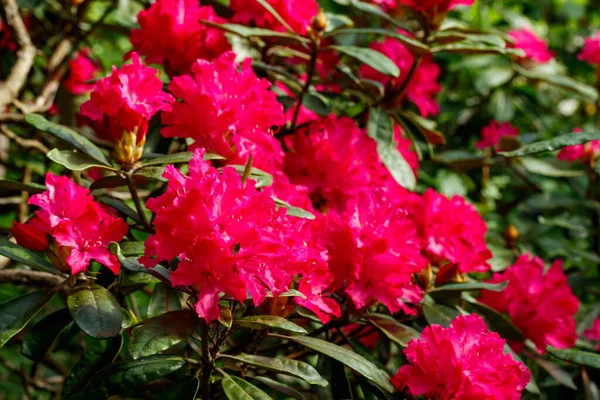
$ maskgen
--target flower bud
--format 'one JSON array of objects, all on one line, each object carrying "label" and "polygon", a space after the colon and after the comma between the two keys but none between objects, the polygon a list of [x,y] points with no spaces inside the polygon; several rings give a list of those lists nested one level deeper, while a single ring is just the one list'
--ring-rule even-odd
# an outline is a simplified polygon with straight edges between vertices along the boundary
[{"label": "flower bud", "polygon": [[328,25],[328,22],[324,12],[321,8],[316,16],[312,19],[311,24],[311,30],[315,33],[320,33],[325,31]]},{"label": "flower bud", "polygon": [[520,237],[520,234],[518,230],[514,225],[510,224],[507,228],[504,233],[504,238],[506,242],[506,246],[510,249],[512,249],[516,248],[517,243]]}]

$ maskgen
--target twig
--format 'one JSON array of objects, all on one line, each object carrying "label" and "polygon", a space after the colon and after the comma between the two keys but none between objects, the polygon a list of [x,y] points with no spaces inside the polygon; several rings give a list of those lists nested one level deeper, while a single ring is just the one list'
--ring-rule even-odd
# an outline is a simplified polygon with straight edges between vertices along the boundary
[{"label": "twig", "polygon": [[152,232],[152,228],[149,223],[141,203],[141,200],[137,192],[131,173],[126,173],[125,176],[128,188],[130,192],[132,199],[133,200],[138,214],[144,226]]},{"label": "twig", "polygon": [[[26,223],[29,213],[29,206],[28,202],[29,196],[29,192],[24,189],[21,193],[21,202],[18,208],[18,221],[22,223]],[[27,163],[23,169],[23,177],[22,182],[25,186],[31,182],[32,174],[32,167]]]},{"label": "twig", "polygon": [[201,337],[202,359],[203,364],[200,388],[202,399],[210,399],[210,379],[213,367],[210,357],[209,342],[208,325],[204,319],[201,319]]},{"label": "twig", "polygon": [[36,49],[32,42],[27,29],[20,15],[16,0],[0,0],[0,3],[3,7],[7,25],[11,28],[21,49],[17,53],[17,60],[12,69],[6,81],[0,83],[0,109],[4,109],[6,105],[10,104],[16,98],[23,87],[33,64],[36,53]]},{"label": "twig", "polygon": [[31,139],[26,139],[21,137],[11,130],[5,125],[0,125],[0,132],[7,137],[15,142],[19,146],[26,149],[34,149],[39,151],[45,154],[51,150],[44,145],[44,144],[37,140]]},{"label": "twig", "polygon": [[65,277],[41,271],[36,271],[20,269],[7,269],[3,270],[0,270],[0,283],[10,283],[31,284],[35,284],[54,287],[64,282]]},{"label": "twig", "polygon": [[303,103],[304,98],[310,88],[315,71],[318,57],[319,50],[320,40],[319,38],[313,38],[312,41],[311,52],[311,56],[307,73],[306,81],[298,98],[298,104],[295,109],[291,125],[290,131],[294,131],[296,127],[298,116]]}]

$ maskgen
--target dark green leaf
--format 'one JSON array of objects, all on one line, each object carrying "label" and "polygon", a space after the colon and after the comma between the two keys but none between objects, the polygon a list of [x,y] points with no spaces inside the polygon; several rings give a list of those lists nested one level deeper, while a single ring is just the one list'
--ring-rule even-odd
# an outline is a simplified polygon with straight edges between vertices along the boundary
[{"label": "dark green leaf", "polygon": [[106,166],[111,167],[111,163],[99,148],[86,138],[77,132],[65,126],[53,123],[49,121],[42,116],[37,114],[29,114],[25,116],[25,121],[26,121],[37,129],[51,134],[62,140],[67,142],[77,149],[90,156],[101,163]]},{"label": "dark green leaf", "polygon": [[136,171],[133,176],[134,180],[143,178],[157,180],[166,183],[167,179],[163,177],[165,167],[152,166],[148,166],[143,168]]},{"label": "dark green leaf", "polygon": [[274,31],[267,29],[252,27],[230,23],[218,24],[210,21],[202,20],[201,23],[211,27],[223,30],[245,38],[256,37],[275,37],[298,42],[308,42],[308,39],[298,35],[289,33]]},{"label": "dark green leaf", "polygon": [[437,130],[437,125],[434,121],[426,119],[412,112],[404,110],[398,114],[399,122],[409,131],[413,130],[410,128],[413,127],[424,136],[428,143],[439,145],[446,143],[446,139],[442,132]]},{"label": "dark green leaf", "polygon": [[58,270],[39,253],[26,249],[4,238],[0,238],[0,255],[4,256],[19,263],[26,265],[32,268],[52,273],[58,273]]},{"label": "dark green leaf", "polygon": [[97,284],[77,286],[71,290],[67,298],[68,308],[74,320],[83,332],[90,336],[97,338],[108,338],[113,337],[119,334],[121,327],[122,317],[119,304],[109,291]]},{"label": "dark green leaf", "polygon": [[498,283],[472,282],[458,283],[452,283],[437,287],[433,290],[428,293],[431,293],[449,291],[459,291],[482,290],[488,290],[496,292],[500,292],[504,290],[508,284],[508,281]]},{"label": "dark green leaf", "polygon": [[123,267],[130,271],[137,272],[143,272],[151,275],[165,283],[171,285],[171,279],[169,271],[159,265],[152,268],[146,268],[145,266],[138,262],[136,258],[132,257],[128,258],[124,257],[121,251],[119,244],[114,242],[109,245],[109,249],[112,253],[116,255],[119,261]]},{"label": "dark green leaf", "polygon": [[316,92],[311,92],[313,93],[308,93],[303,97],[302,102],[303,106],[307,109],[311,111],[320,116],[324,117],[328,116],[331,111],[331,106],[329,100],[322,95]]},{"label": "dark green leaf", "polygon": [[198,325],[198,316],[194,311],[188,310],[180,310],[166,313],[149,319],[144,321],[134,329],[130,339],[128,349],[131,356],[135,359],[156,354],[171,347],[176,344],[186,340],[194,332]]},{"label": "dark green leaf", "polygon": [[328,47],[329,48],[356,59],[385,75],[396,77],[400,77],[400,70],[394,62],[386,56],[380,52],[369,48],[350,46],[333,45]]},{"label": "dark green leaf", "polygon": [[35,291],[0,304],[0,347],[4,346],[5,343],[24,328],[34,316],[46,306],[53,296],[55,292],[41,291]]},{"label": "dark green leaf", "polygon": [[316,217],[311,213],[305,210],[298,207],[295,207],[282,200],[276,198],[272,198],[276,204],[277,207],[285,207],[287,211],[287,215],[312,220]]},{"label": "dark green leaf", "polygon": [[194,400],[198,391],[199,387],[199,382],[198,378],[193,378],[185,377],[180,380],[176,382],[167,389],[161,393],[154,397],[154,400],[171,400],[175,399],[180,400]]},{"label": "dark green leaf", "polygon": [[571,133],[558,136],[551,139],[532,143],[523,146],[517,150],[509,152],[501,152],[500,155],[507,157],[520,157],[558,150],[568,146],[583,144],[593,140],[597,140],[600,139],[600,132],[585,132],[583,133]]},{"label": "dark green leaf", "polygon": [[355,8],[359,10],[382,18],[400,28],[406,29],[406,27],[391,16],[383,11],[379,6],[362,1],[356,0],[335,0],[341,4],[348,4]]},{"label": "dark green leaf", "polygon": [[432,156],[432,160],[438,162],[445,164],[456,170],[461,171],[480,168],[490,162],[486,158],[463,150],[452,150],[436,154]]},{"label": "dark green leaf", "polygon": [[393,30],[377,28],[351,28],[349,29],[339,29],[331,32],[325,36],[329,36],[349,34],[365,35],[372,34],[390,37],[396,39],[400,42],[412,53],[416,55],[423,55],[429,53],[429,47],[418,40]]},{"label": "dark green leaf", "polygon": [[[256,187],[259,188],[269,186],[271,186],[273,182],[273,178],[271,174],[268,173],[256,168],[252,168],[250,178],[256,181]],[[232,167],[242,176],[244,172],[246,165],[229,165],[226,167]]]},{"label": "dark green leaf", "polygon": [[128,241],[130,242],[124,242],[120,243],[121,254],[124,256],[140,256],[144,254],[145,246],[144,242]]},{"label": "dark green leaf", "polygon": [[60,333],[67,329],[73,322],[68,310],[65,308],[48,315],[34,325],[30,332],[26,336],[23,343],[21,353],[30,359],[36,361],[41,360],[47,352],[51,350],[56,344]]},{"label": "dark green leaf", "polygon": [[50,151],[47,155],[48,158],[56,163],[61,165],[72,171],[82,171],[91,168],[99,168],[115,170],[106,166],[102,163],[86,155],[86,154],[70,150],[59,150],[55,148]]},{"label": "dark green leaf", "polygon": [[181,309],[181,302],[179,296],[179,292],[175,289],[161,282],[156,284],[153,290],[148,307],[148,317],[154,317],[172,311],[176,311]]},{"label": "dark green leaf", "polygon": [[523,68],[516,65],[514,67],[519,74],[531,79],[537,79],[548,83],[549,84],[569,90],[578,94],[592,101],[598,101],[598,92],[595,88],[584,83],[578,80],[576,80],[568,76],[554,73],[542,72],[530,69]]},{"label": "dark green leaf", "polygon": [[310,365],[301,361],[289,359],[283,357],[275,358],[266,357],[247,354],[240,354],[235,356],[225,355],[221,356],[231,359],[236,360],[255,367],[264,369],[293,376],[304,380],[310,384],[326,387],[329,383]]},{"label": "dark green leaf", "polygon": [[391,340],[405,347],[413,338],[418,338],[420,335],[418,331],[408,326],[401,324],[390,316],[373,313],[365,316],[366,319],[383,333]]},{"label": "dark green leaf", "polygon": [[261,315],[257,316],[250,316],[235,320],[233,321],[234,325],[260,330],[268,328],[280,329],[292,332],[306,334],[307,332],[305,329],[281,317],[266,315]]},{"label": "dark green leaf", "polygon": [[289,386],[282,383],[266,377],[258,376],[251,376],[251,378],[256,380],[260,382],[264,385],[274,390],[284,394],[298,400],[306,400],[304,396],[297,390]]},{"label": "dark green leaf", "polygon": [[47,190],[46,186],[35,183],[23,183],[18,181],[14,181],[5,179],[0,179],[0,189],[6,189],[18,191],[25,191],[30,193],[35,194],[41,193]]},{"label": "dark green leaf", "polygon": [[372,363],[355,353],[342,347],[336,345],[320,339],[304,336],[294,336],[292,337],[286,337],[286,339],[294,341],[302,345],[318,352],[326,355],[344,364],[375,383],[388,392],[393,392],[394,388],[390,383],[387,373],[378,368]]},{"label": "dark green leaf", "polygon": [[127,180],[121,176],[113,175],[108,175],[96,180],[92,182],[89,188],[93,191],[100,189],[107,189],[125,186],[127,185]]},{"label": "dark green leaf", "polygon": [[453,43],[437,46],[431,48],[431,53],[435,53],[446,52],[460,54],[495,54],[510,55],[521,54],[521,51],[515,49],[496,46],[489,44],[479,42],[465,41],[457,43]]},{"label": "dark green leaf", "polygon": [[533,158],[522,158],[521,163],[526,170],[532,173],[550,177],[573,177],[585,175],[584,171],[570,168],[563,162],[551,160],[541,160]]},{"label": "dark green leaf", "polygon": [[228,399],[233,400],[272,400],[272,398],[259,388],[240,378],[223,373],[222,386],[224,392]]},{"label": "dark green leaf", "polygon": [[454,319],[456,317],[461,314],[455,309],[444,305],[438,304],[431,305],[427,304],[423,304],[423,312],[428,324],[432,325],[436,324],[444,327],[448,327]]},{"label": "dark green leaf", "polygon": [[492,329],[497,332],[503,337],[508,340],[521,342],[524,341],[524,336],[506,317],[488,306],[478,302],[469,297],[465,297],[463,292],[463,298],[466,298],[467,300],[476,311],[487,319],[491,325]]},{"label": "dark green leaf", "polygon": [[122,200],[111,197],[104,196],[99,199],[100,202],[110,206],[123,214],[127,217],[141,224],[140,218],[136,211],[123,202]]},{"label": "dark green leaf", "polygon": [[551,346],[547,346],[546,350],[553,356],[567,362],[591,367],[593,368],[600,369],[600,355],[591,352],[572,349],[559,349]]},{"label": "dark green leaf", "polygon": [[113,362],[118,355],[121,349],[123,341],[122,336],[118,336],[110,340],[98,340],[90,337],[86,337],[86,348],[81,359],[73,368],[69,376],[66,378],[61,395],[62,400],[68,399],[83,389],[90,379],[94,376],[96,372]]},{"label": "dark green leaf", "polygon": [[574,382],[569,373],[552,362],[536,356],[534,357],[534,361],[550,374],[552,377],[565,386],[577,391],[577,386]]},{"label": "dark green leaf", "polygon": [[[188,163],[191,159],[194,153],[190,152],[180,152],[182,153],[177,153],[159,157],[147,159],[144,159],[141,161],[143,165],[138,169],[141,169],[150,166],[157,166],[162,165],[184,163]],[[216,154],[209,153],[205,153],[204,160],[221,160],[225,158]]]}]

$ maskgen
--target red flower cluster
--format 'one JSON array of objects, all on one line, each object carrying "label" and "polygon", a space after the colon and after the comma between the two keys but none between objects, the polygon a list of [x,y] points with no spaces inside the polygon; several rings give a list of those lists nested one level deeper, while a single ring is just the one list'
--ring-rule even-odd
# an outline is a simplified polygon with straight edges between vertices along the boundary
[{"label": "red flower cluster", "polygon": [[73,94],[78,95],[90,92],[94,88],[94,84],[89,82],[92,80],[99,69],[98,65],[90,58],[90,49],[85,48],[77,52],[74,58],[68,61],[69,69],[69,75],[63,82],[64,88]]},{"label": "red flower cluster", "polygon": [[537,63],[546,63],[550,61],[554,58],[554,54],[549,50],[547,42],[539,37],[529,28],[521,28],[519,29],[514,29],[508,32],[508,37],[515,43],[509,44],[509,48],[514,48],[522,50],[525,54],[525,58],[533,61]]},{"label": "red flower cluster", "polygon": [[[440,92],[441,87],[437,81],[440,74],[440,69],[438,65],[433,62],[431,56],[424,56],[420,61],[410,80],[405,88],[406,97],[417,106],[421,115],[426,116],[435,115],[439,113],[439,105],[434,98]],[[376,81],[386,86],[386,93],[394,93],[403,87],[415,60],[414,55],[399,41],[393,38],[387,38],[382,42],[374,42],[369,47],[384,54],[392,60],[400,69],[401,73],[398,78],[393,78],[385,75],[365,64],[360,67],[360,72],[362,77]],[[397,103],[404,101],[404,92],[400,97],[396,99]],[[399,29],[399,34],[404,34],[408,36],[409,34]]]},{"label": "red flower cluster", "polygon": [[277,100],[274,92],[269,91],[271,84],[265,79],[259,79],[252,70],[250,58],[238,65],[234,52],[227,52],[211,63],[203,60],[197,60],[191,69],[192,75],[175,76],[169,86],[170,91],[182,101],[174,104],[171,112],[163,114],[163,122],[166,126],[160,131],[164,137],[186,137],[195,139],[194,148],[200,147],[230,159],[232,163],[245,164],[251,153],[257,161],[271,164],[272,167],[255,165],[269,171],[276,169],[282,162],[282,149],[271,133],[271,126],[285,124],[282,106]]},{"label": "red flower cluster", "polygon": [[162,90],[162,81],[156,76],[158,71],[142,64],[139,57],[136,53],[131,53],[132,63],[124,65],[119,69],[113,66],[112,74],[96,82],[90,99],[81,106],[80,112],[82,116],[88,118],[99,136],[108,140],[120,140],[124,132],[136,134],[138,144],[143,141],[147,132],[149,119],[159,111],[170,111],[174,98]]},{"label": "red flower cluster", "polygon": [[187,73],[192,64],[198,59],[212,60],[232,48],[222,30],[211,28],[201,22],[202,20],[217,23],[224,23],[225,21],[216,15],[212,7],[208,6],[200,7],[198,0],[158,0],[146,10],[139,13],[138,18],[140,29],[131,31],[131,41],[134,47],[139,53],[147,56],[146,61],[150,63],[160,63],[170,75]]},{"label": "red flower cluster", "polygon": [[497,147],[502,137],[517,137],[519,133],[518,129],[512,125],[508,122],[502,123],[501,124],[494,120],[489,124],[482,129],[481,134],[481,140],[476,143],[476,147],[479,149],[491,148],[492,147]]},{"label": "red flower cluster", "polygon": [[578,55],[578,59],[586,62],[592,65],[600,65],[600,31],[597,31],[596,33],[585,39],[584,46],[582,50]]},{"label": "red flower cluster", "polygon": [[[319,9],[317,2],[314,0],[265,0],[277,13],[290,29],[301,35],[305,35],[312,20],[316,15]],[[256,0],[231,0],[229,6],[235,13],[232,19],[235,23],[248,24],[283,32],[287,31],[287,27],[282,24],[277,18]]]},{"label": "red flower cluster", "polygon": [[406,389],[412,396],[423,396],[429,399],[452,400],[516,400],[521,398],[521,393],[530,379],[530,373],[523,363],[515,361],[511,354],[504,354],[505,341],[496,333],[489,331],[481,317],[475,314],[456,317],[448,328],[437,325],[432,325],[424,329],[419,339],[413,339],[404,351],[409,363],[401,367],[391,382],[399,389]]},{"label": "red flower cluster", "polygon": [[[544,353],[547,344],[558,348],[569,348],[574,346],[577,338],[576,327],[574,317],[579,305],[579,301],[570,288],[563,270],[561,261],[555,261],[546,273],[543,259],[526,254],[519,257],[515,263],[502,273],[494,274],[490,282],[495,283],[509,281],[508,286],[501,292],[482,291],[481,302],[487,304],[502,313],[508,313],[514,325],[523,332],[524,336],[532,341],[540,353]],[[516,344],[517,349],[522,345]]]},{"label": "red flower cluster", "polygon": [[67,266],[71,268],[71,273],[75,274],[85,270],[92,259],[97,261],[106,266],[117,274],[120,268],[120,264],[115,256],[108,251],[108,245],[112,242],[118,242],[124,237],[128,230],[128,226],[122,219],[115,216],[113,210],[95,202],[88,190],[75,184],[66,177],[58,177],[48,172],[46,179],[47,192],[30,197],[29,203],[40,207],[35,216],[26,224],[15,223],[11,231],[19,244],[32,250],[40,251],[49,249],[50,245],[47,236],[51,235],[54,239],[54,252],[60,258],[65,254]]}]

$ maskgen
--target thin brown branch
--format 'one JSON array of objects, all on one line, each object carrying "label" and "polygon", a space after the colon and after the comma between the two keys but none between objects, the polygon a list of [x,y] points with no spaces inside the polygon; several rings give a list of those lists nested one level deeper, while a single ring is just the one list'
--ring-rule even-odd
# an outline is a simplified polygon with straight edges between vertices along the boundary
[{"label": "thin brown branch", "polygon": [[5,136],[12,140],[19,146],[26,149],[34,149],[39,151],[46,155],[50,150],[44,144],[37,140],[31,139],[26,139],[21,137],[14,132],[9,129],[6,125],[0,125],[0,132]]},{"label": "thin brown branch", "polygon": [[64,282],[66,278],[61,276],[41,271],[36,271],[20,269],[7,269],[3,270],[0,270],[0,283],[32,284],[43,286],[54,287]]},{"label": "thin brown branch", "polygon": [[12,69],[6,81],[0,83],[0,109],[2,109],[18,97],[19,93],[23,87],[33,64],[36,53],[36,49],[32,42],[27,29],[20,14],[16,0],[0,0],[0,4],[2,5],[6,19],[7,25],[11,28],[20,47],[17,53],[17,60]]}]

